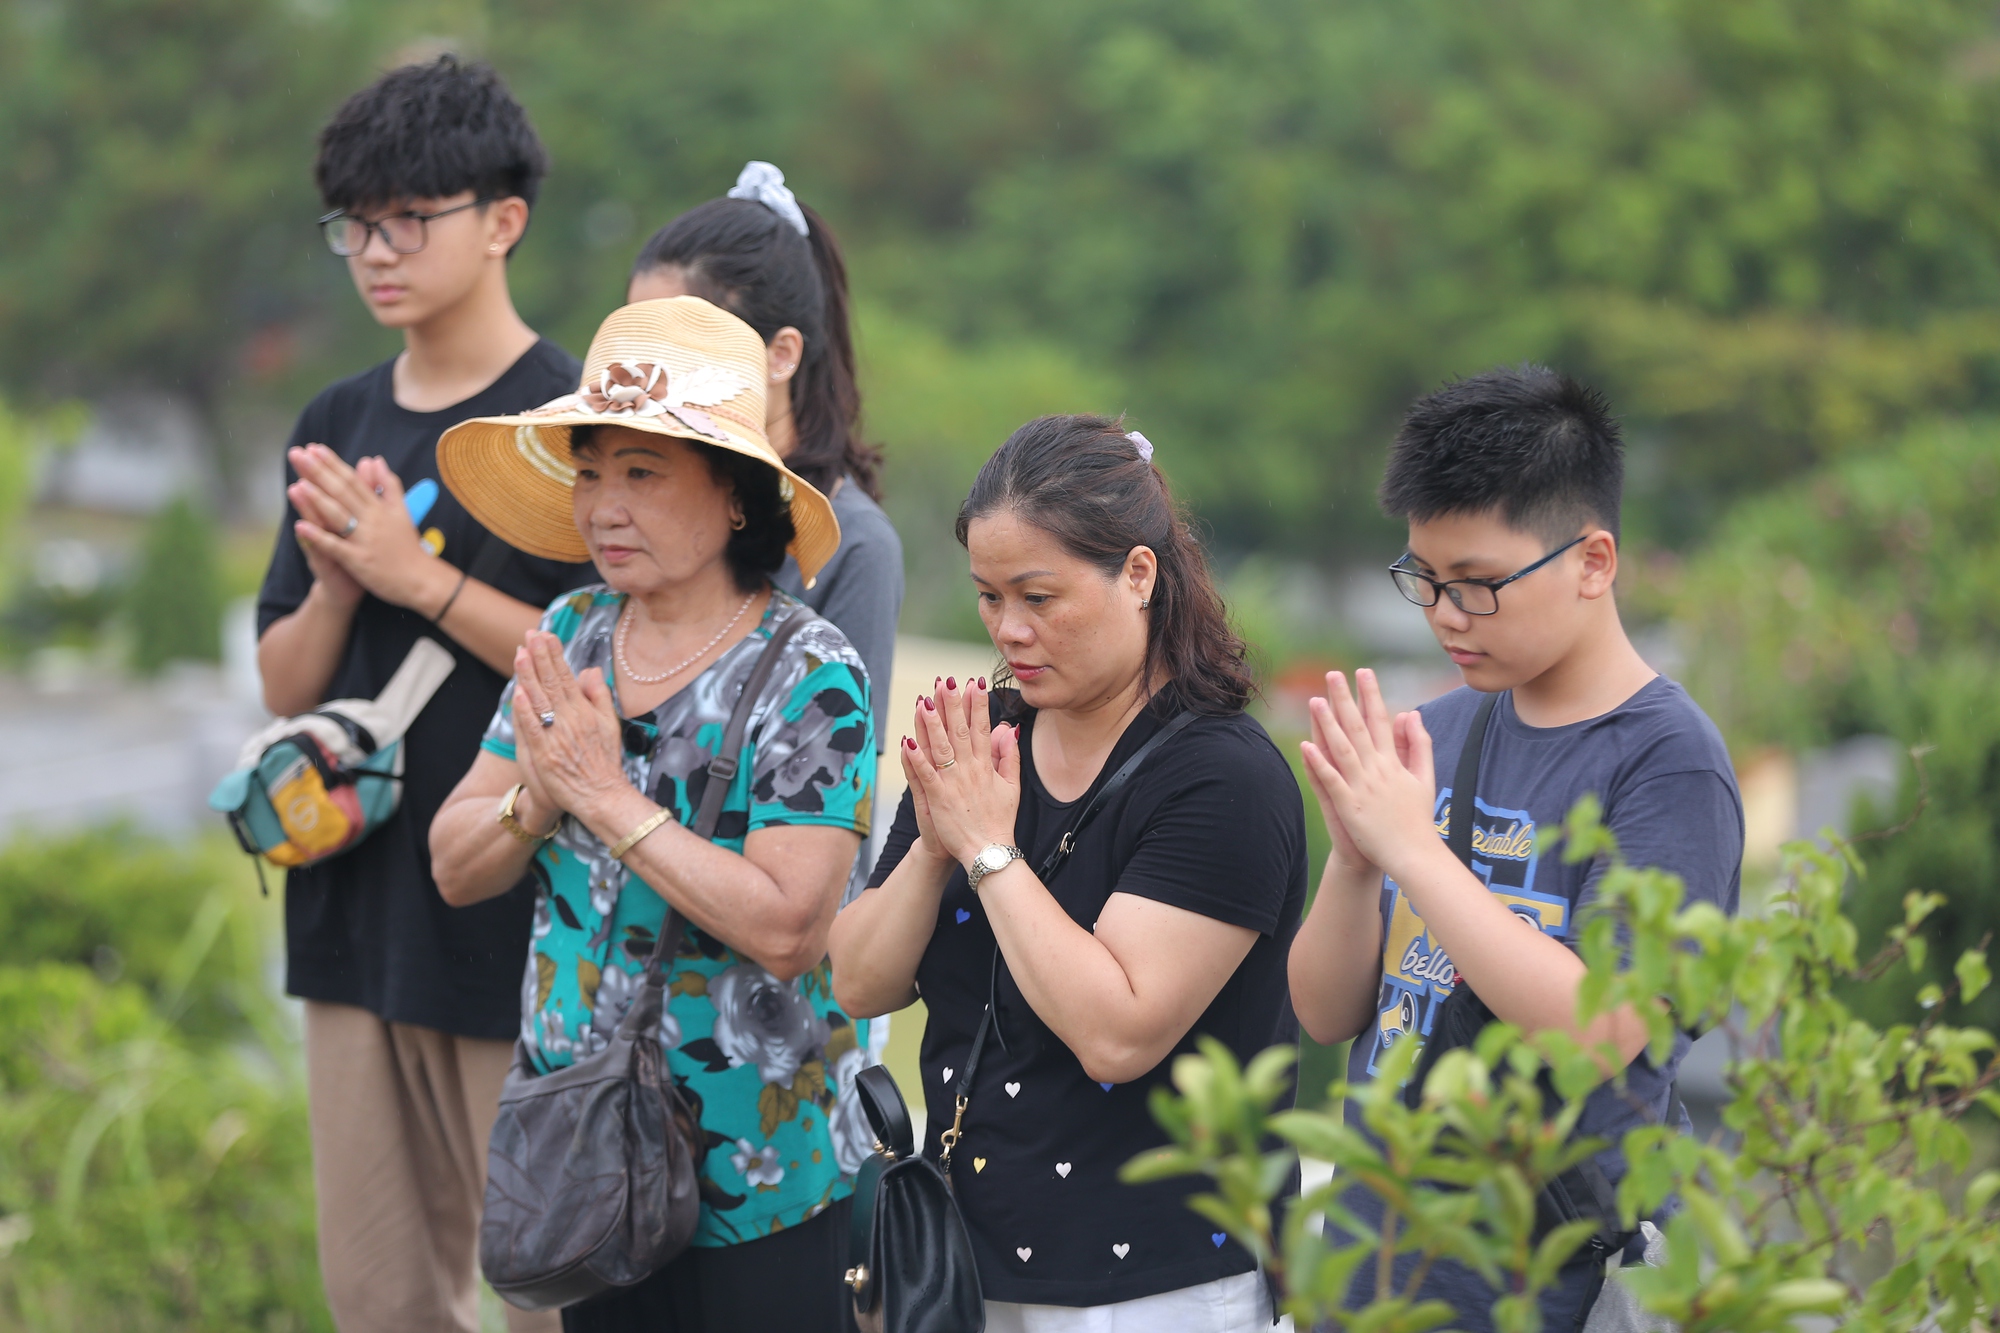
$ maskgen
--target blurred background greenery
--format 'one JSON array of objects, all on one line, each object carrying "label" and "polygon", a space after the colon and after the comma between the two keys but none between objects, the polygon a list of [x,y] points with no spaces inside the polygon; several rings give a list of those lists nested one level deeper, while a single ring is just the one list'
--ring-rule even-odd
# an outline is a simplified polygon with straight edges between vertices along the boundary
[{"label": "blurred background greenery", "polygon": [[[255,588],[276,510],[280,444],[297,409],[320,384],[392,353],[313,230],[312,136],[338,100],[389,64],[450,49],[493,61],[531,111],[555,162],[513,276],[523,315],[577,352],[622,291],[630,259],[650,229],[727,187],[746,158],[772,159],[842,233],[857,293],[869,431],[887,447],[889,504],[909,552],[908,633],[975,638],[950,519],[977,464],[1023,419],[1046,410],[1128,411],[1203,524],[1268,680],[1273,731],[1296,730],[1299,693],[1324,666],[1400,658],[1420,695],[1443,663],[1376,615],[1399,536],[1372,507],[1383,446],[1411,395],[1491,364],[1539,358],[1602,385],[1624,417],[1631,449],[1623,601],[1651,651],[1717,716],[1744,768],[1754,879],[1803,818],[1888,829],[1928,798],[1915,825],[1873,849],[1855,915],[1879,926],[1912,887],[1948,893],[1932,956],[1951,960],[2000,913],[2000,37],[1994,0],[1010,0],[742,0],[723,6],[676,0],[0,0],[0,509],[8,518],[0,658],[29,666],[55,651],[141,674],[220,654],[220,608]],[[131,831],[47,845],[28,834],[0,862],[0,1286],[0,1328],[295,1327],[315,1322],[299,1105],[279,1012],[254,1003],[251,934],[266,920],[223,861]],[[180,424],[148,449],[180,459],[168,502],[101,513],[102,473],[62,469],[137,405]],[[1870,798],[1817,805],[1800,794],[1862,738],[1889,757]],[[1915,983],[1861,997],[1878,1019],[1907,1011]],[[198,943],[212,902],[227,902],[227,949]],[[74,1276],[83,1255],[121,1268],[98,1289]],[[2000,993],[1963,1019],[2000,1020]]]}]

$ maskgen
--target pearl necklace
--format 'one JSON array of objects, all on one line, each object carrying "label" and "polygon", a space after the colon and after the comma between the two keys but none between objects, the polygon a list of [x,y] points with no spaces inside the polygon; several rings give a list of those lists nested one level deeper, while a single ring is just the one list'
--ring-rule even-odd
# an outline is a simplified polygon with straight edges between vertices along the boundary
[{"label": "pearl necklace", "polygon": [[744,601],[733,616],[711,640],[698,651],[670,669],[655,675],[643,675],[634,670],[626,654],[626,644],[631,618],[628,614],[633,604],[629,599],[619,618],[614,636],[614,650],[617,663],[630,681],[640,684],[654,684],[664,682],[683,672],[715,647],[741,619],[757,596],[753,591]]}]

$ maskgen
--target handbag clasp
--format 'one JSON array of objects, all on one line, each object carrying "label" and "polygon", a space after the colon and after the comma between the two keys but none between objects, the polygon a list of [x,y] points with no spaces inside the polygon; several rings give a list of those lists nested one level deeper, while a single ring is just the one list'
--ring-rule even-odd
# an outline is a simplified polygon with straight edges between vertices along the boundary
[{"label": "handbag clasp", "polygon": [[953,1149],[962,1136],[962,1119],[969,1103],[968,1096],[961,1095],[956,1098],[954,1120],[951,1128],[940,1134],[941,1151],[940,1166],[949,1175]]}]

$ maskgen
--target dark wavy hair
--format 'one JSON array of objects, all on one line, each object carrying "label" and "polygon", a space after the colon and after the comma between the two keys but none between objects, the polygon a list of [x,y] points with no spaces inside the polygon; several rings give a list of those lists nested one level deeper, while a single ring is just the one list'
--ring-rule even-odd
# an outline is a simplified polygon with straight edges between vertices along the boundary
[{"label": "dark wavy hair", "polygon": [[[750,593],[762,588],[770,575],[781,567],[796,531],[788,503],[781,497],[779,473],[772,467],[749,456],[696,441],[679,440],[703,458],[717,482],[731,487],[743,507],[745,526],[731,534],[723,554],[739,591]],[[594,442],[598,426],[586,424],[571,427],[569,445],[572,456]]]},{"label": "dark wavy hair", "polygon": [[532,208],[549,165],[547,155],[526,113],[491,66],[446,54],[429,63],[398,67],[346,100],[320,133],[314,173],[326,207],[349,210],[414,197],[446,197],[469,189],[482,198],[522,197]]},{"label": "dark wavy hair", "polygon": [[690,293],[732,312],[751,326],[767,344],[782,327],[796,327],[805,338],[802,360],[788,387],[798,442],[785,463],[827,496],[844,474],[879,501],[881,453],[860,435],[861,402],[851,333],[846,268],[837,238],[821,216],[801,203],[809,234],[802,237],[772,209],[758,201],[724,197],[698,205],[660,229],[646,242],[634,264],[634,276],[664,267],[679,268]]},{"label": "dark wavy hair", "polygon": [[1181,706],[1212,716],[1240,713],[1256,690],[1243,641],[1231,628],[1201,545],[1158,468],[1141,457],[1122,420],[1090,415],[1043,416],[1020,427],[983,466],[957,516],[956,536],[964,546],[973,520],[1006,510],[1054,536],[1071,555],[1091,563],[1108,578],[1118,574],[1133,548],[1146,545],[1158,559],[1158,577],[1150,598],[1146,682],[1149,692],[1169,687]]}]

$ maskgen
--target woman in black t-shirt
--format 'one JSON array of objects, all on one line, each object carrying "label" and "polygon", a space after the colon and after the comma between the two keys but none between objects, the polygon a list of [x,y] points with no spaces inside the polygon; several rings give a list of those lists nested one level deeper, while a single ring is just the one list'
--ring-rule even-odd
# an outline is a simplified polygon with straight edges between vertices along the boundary
[{"label": "woman in black t-shirt", "polygon": [[[925,1151],[936,1158],[958,1097],[968,1097],[950,1169],[978,1257],[991,1333],[1088,1327],[1221,1333],[1270,1327],[1271,1305],[1252,1257],[1185,1205],[1186,1181],[1131,1187],[1116,1180],[1120,1165],[1166,1139],[1147,1111],[1148,1094],[1199,1032],[1217,1037],[1241,1058],[1295,1037],[1282,962],[1301,913],[1306,874],[1303,804],[1288,765],[1244,707],[1251,688],[1241,641],[1229,631],[1203,557],[1140,436],[1103,417],[1047,417],[1022,427],[983,468],[957,520],[988,630],[1018,689],[988,692],[985,681],[946,681],[916,704],[914,733],[897,750],[911,783],[868,890],[836,919],[831,939],[835,996],[850,1014],[873,1016],[925,1000],[922,1083],[932,1114]],[[1047,884],[1036,870],[1128,758],[1185,712],[1194,715],[1107,798]],[[990,997],[995,1019],[970,1085],[964,1075]]]}]

